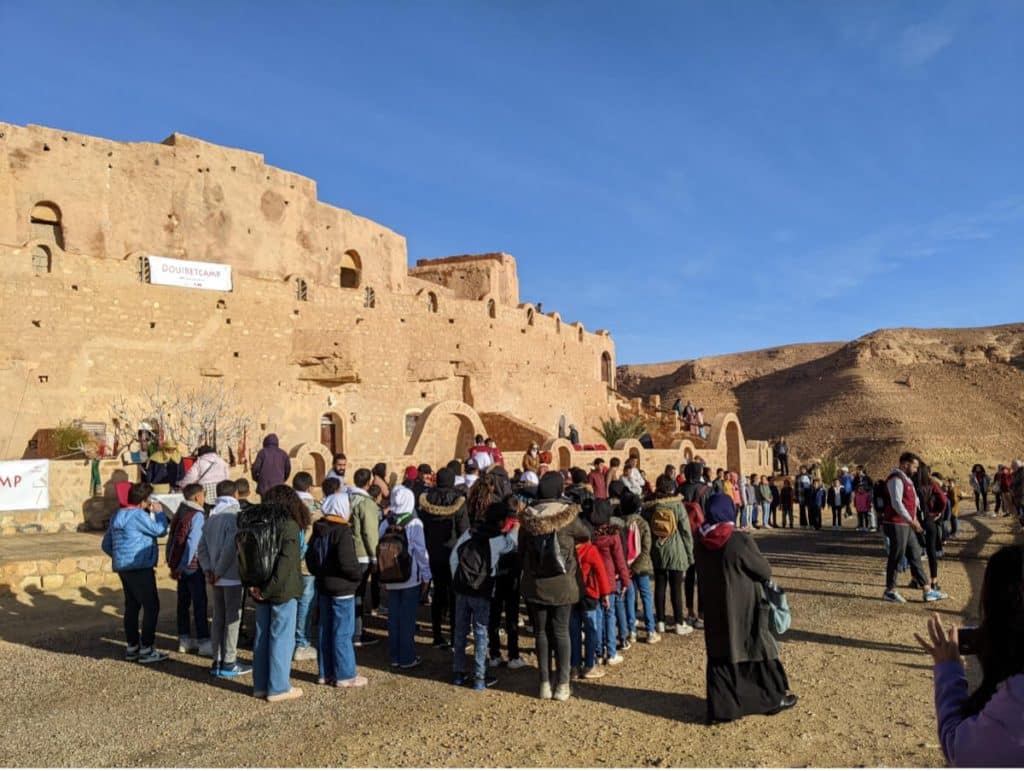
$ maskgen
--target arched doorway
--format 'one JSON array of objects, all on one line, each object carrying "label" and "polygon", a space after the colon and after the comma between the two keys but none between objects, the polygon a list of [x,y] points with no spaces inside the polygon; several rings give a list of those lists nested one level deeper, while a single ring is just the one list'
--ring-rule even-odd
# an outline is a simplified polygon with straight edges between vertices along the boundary
[{"label": "arched doorway", "polygon": [[558,469],[561,470],[567,469],[571,467],[571,452],[567,446],[562,445],[559,446],[557,451],[558,457]]},{"label": "arched doorway", "polygon": [[333,455],[344,451],[343,423],[340,417],[335,413],[326,413],[321,416],[320,421],[320,434],[319,438],[320,444],[327,448]]},{"label": "arched doorway", "polygon": [[725,433],[727,465],[729,471],[734,471],[742,475],[741,448],[740,432],[738,422],[731,421],[727,424]]},{"label": "arched doorway", "polygon": [[64,247],[62,224],[62,217],[60,209],[55,203],[44,201],[36,204],[32,209],[30,222],[32,238],[45,240],[54,244],[62,250]]},{"label": "arched doorway", "polygon": [[611,356],[609,352],[606,351],[601,354],[601,381],[608,385],[609,387],[613,387],[613,372]]},{"label": "arched doorway", "polygon": [[359,288],[361,277],[361,259],[358,253],[354,250],[347,250],[342,257],[340,268],[340,286],[343,288]]}]

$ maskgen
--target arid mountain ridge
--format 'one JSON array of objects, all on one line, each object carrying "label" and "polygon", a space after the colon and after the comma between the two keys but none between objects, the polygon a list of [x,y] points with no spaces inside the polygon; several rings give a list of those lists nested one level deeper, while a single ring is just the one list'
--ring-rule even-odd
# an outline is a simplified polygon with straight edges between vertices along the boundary
[{"label": "arid mountain ridge", "polygon": [[935,469],[964,480],[971,465],[979,461],[990,467],[1024,454],[1024,323],[991,327],[958,329],[883,328],[850,342],[796,344],[755,351],[681,361],[618,367],[618,391],[631,396],[661,395],[663,408],[670,408],[676,398],[690,399],[710,416],[722,411],[736,411],[747,435],[753,438],[787,437],[793,460],[800,462],[835,454],[843,464],[865,463],[875,475],[890,469],[899,453],[907,449],[917,452]]}]

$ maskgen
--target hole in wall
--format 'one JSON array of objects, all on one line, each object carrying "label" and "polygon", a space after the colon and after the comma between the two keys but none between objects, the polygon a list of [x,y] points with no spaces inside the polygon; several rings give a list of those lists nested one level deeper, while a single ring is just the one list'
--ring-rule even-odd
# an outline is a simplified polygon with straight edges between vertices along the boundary
[{"label": "hole in wall", "polygon": [[149,325],[150,329],[154,329],[156,326],[156,322],[152,321],[148,323],[150,324]]},{"label": "hole in wall", "polygon": [[33,326],[37,328],[41,328],[41,320],[32,320],[31,322]]}]

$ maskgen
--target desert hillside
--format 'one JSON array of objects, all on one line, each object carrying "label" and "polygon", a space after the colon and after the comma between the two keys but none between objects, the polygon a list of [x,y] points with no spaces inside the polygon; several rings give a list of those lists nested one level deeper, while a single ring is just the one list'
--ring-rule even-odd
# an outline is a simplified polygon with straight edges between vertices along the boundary
[{"label": "desert hillside", "polygon": [[833,452],[845,463],[866,463],[875,474],[889,468],[900,451],[908,448],[922,455],[934,468],[964,478],[971,464],[978,461],[990,466],[1024,454],[1024,323],[975,329],[893,329],[876,331],[849,343],[824,343],[784,346],[758,351],[665,363],[621,366],[618,371],[618,390],[635,396],[661,395],[663,407],[670,407],[678,396],[705,407],[709,416],[726,409],[737,412],[750,438],[786,436],[796,459],[818,458]]}]

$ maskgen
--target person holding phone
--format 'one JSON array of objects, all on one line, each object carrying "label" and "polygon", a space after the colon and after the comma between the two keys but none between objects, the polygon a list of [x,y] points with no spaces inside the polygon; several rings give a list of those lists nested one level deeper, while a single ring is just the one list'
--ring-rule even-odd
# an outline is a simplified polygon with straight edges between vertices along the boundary
[{"label": "person holding phone", "polygon": [[[945,631],[938,615],[934,613],[928,624],[929,639],[914,634],[922,648],[934,658],[935,698],[939,737],[947,763],[955,767],[1019,767],[1024,765],[1024,544],[1000,548],[990,559],[984,575],[981,598],[981,623],[976,631],[951,627]],[[982,671],[982,681],[973,693],[968,694],[968,682],[960,655],[969,653],[977,654]]]}]

